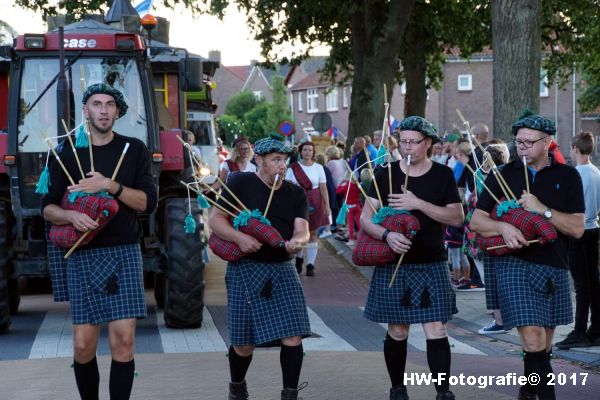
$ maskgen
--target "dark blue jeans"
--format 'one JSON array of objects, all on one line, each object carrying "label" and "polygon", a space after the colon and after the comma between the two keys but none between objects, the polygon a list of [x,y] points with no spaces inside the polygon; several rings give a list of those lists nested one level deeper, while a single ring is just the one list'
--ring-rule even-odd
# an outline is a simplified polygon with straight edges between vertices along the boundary
[{"label": "dark blue jeans", "polygon": [[599,250],[600,228],[586,229],[583,236],[579,239],[569,238],[569,264],[572,277],[574,282],[576,302],[575,323],[574,330],[579,333],[584,334],[587,329],[588,316],[591,312],[591,324],[588,332],[592,336],[600,336],[600,282],[598,262],[599,262]]}]

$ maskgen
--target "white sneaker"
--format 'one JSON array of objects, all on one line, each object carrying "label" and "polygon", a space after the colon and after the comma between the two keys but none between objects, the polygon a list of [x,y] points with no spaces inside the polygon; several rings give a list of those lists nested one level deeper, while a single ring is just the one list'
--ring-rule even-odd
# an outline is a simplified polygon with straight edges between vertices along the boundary
[{"label": "white sneaker", "polygon": [[326,230],[325,230],[318,236],[320,239],[324,239],[329,237],[333,235],[332,234],[330,230],[328,229]]}]

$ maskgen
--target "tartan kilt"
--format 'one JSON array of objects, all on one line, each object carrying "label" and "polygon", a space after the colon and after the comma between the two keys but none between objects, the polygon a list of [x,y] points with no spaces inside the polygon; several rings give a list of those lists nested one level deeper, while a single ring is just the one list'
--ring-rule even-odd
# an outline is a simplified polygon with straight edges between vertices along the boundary
[{"label": "tartan kilt", "polygon": [[272,247],[281,247],[285,246],[285,241],[279,232],[273,227],[269,225],[265,224],[261,222],[255,218],[249,218],[246,225],[239,225],[238,230],[242,232],[252,236],[262,243],[266,244]]},{"label": "tartan kilt", "polygon": [[482,261],[484,270],[485,282],[485,290],[486,308],[489,310],[496,310],[500,309],[500,303],[499,305],[497,282],[496,265],[497,258],[483,253]]},{"label": "tartan kilt", "polygon": [[242,252],[237,244],[233,242],[223,240],[214,233],[209,234],[208,244],[213,253],[218,257],[226,261],[237,261],[241,259],[245,254]]},{"label": "tartan kilt", "polygon": [[[61,207],[66,210],[75,210],[85,214],[99,223],[98,229],[90,230],[80,245],[83,246],[91,242],[98,233],[117,213],[119,209],[118,203],[114,198],[107,196],[100,196],[90,195],[77,197],[74,203],[71,203],[69,199],[69,191],[66,191],[61,202]],[[50,240],[55,246],[70,249],[86,232],[77,231],[71,223],[64,225],[52,225],[48,236]]]},{"label": "tartan kilt", "polygon": [[254,344],[261,347],[281,346],[281,339],[294,336],[309,337],[311,332],[303,290],[293,262],[289,261],[279,262],[261,262],[243,259],[239,261],[228,263],[225,277],[228,305],[228,333],[232,345]]},{"label": "tartan kilt", "polygon": [[505,328],[510,329],[514,327],[531,326],[538,326],[550,328],[560,325],[566,325],[573,321],[573,315],[570,295],[568,270],[540,264],[533,264],[514,257],[509,256],[496,259],[496,269],[499,303]]},{"label": "tartan kilt", "polygon": [[445,324],[457,311],[455,294],[450,284],[449,272],[445,260],[424,264],[401,264],[392,288],[388,288],[389,283],[397,264],[389,264],[384,267],[376,267],[373,274],[365,307],[364,316],[368,319],[377,323],[408,324],[434,322],[438,321]]},{"label": "tartan kilt", "polygon": [[[99,324],[122,319],[146,317],[146,307],[144,293],[142,256],[139,244],[127,244],[118,246],[80,250],[72,254],[67,261],[67,279],[73,324]],[[117,289],[115,293],[111,293],[110,286],[116,281]]]}]

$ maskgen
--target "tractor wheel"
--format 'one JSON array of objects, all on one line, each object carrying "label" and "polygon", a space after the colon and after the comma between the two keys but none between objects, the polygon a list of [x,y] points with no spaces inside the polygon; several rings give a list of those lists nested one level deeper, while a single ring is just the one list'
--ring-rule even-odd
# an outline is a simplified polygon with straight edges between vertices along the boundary
[{"label": "tractor wheel", "polygon": [[8,265],[7,261],[8,257],[7,246],[7,224],[6,207],[4,202],[0,201],[0,333],[8,330],[10,326],[10,305],[8,269]]},{"label": "tractor wheel", "polygon": [[166,200],[164,216],[165,238],[168,260],[167,281],[165,291],[164,317],[166,326],[172,328],[197,328],[201,326],[203,316],[204,298],[204,268],[203,251],[204,247],[203,234],[203,227],[200,221],[202,212],[196,201],[192,201],[192,214],[196,221],[196,229],[194,233],[188,235],[184,230],[184,222],[188,212],[188,200],[184,198],[172,198]]},{"label": "tractor wheel", "polygon": [[160,309],[164,309],[165,294],[166,278],[166,274],[161,272],[153,273],[154,284],[153,291],[155,300],[158,308]]},{"label": "tractor wheel", "polygon": [[10,278],[8,281],[9,305],[10,314],[15,315],[17,314],[20,303],[21,298],[20,293],[19,283],[17,279]]}]

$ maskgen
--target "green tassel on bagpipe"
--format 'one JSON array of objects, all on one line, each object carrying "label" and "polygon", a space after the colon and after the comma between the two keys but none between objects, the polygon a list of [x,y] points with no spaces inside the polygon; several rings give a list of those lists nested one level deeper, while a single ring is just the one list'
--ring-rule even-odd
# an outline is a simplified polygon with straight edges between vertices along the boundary
[{"label": "green tassel on bagpipe", "polygon": [[373,161],[374,166],[380,165],[384,163],[388,154],[388,152],[384,145],[380,145],[376,154],[376,156],[374,160]]},{"label": "green tassel on bagpipe", "polygon": [[251,218],[255,218],[260,222],[266,225],[271,225],[270,221],[263,216],[261,212],[257,209],[251,211],[243,211],[234,218],[233,223],[233,228],[237,229],[241,226],[246,226]]},{"label": "green tassel on bagpipe", "polygon": [[498,218],[512,209],[517,209],[522,207],[516,202],[518,201],[515,200],[507,200],[509,201],[504,201],[500,203],[497,207],[496,213]]},{"label": "green tassel on bagpipe", "polygon": [[87,148],[89,145],[88,135],[86,133],[83,125],[84,124],[80,125],[76,135],[75,147],[78,148]]},{"label": "green tassel on bagpipe", "polygon": [[348,203],[344,202],[337,216],[335,221],[336,225],[345,225],[346,223],[347,215],[349,210]]},{"label": "green tassel on bagpipe", "polygon": [[112,198],[112,197],[108,192],[104,191],[104,192],[93,193],[81,192],[73,192],[69,193],[68,197],[69,203],[74,204],[76,200],[80,197],[95,196],[99,197]]},{"label": "green tassel on bagpipe", "polygon": [[405,214],[410,214],[410,212],[406,210],[401,210],[392,208],[388,206],[384,206],[386,207],[381,207],[377,212],[372,218],[372,222],[376,224],[380,224],[384,221],[386,217],[394,215]]},{"label": "green tassel on bagpipe", "polygon": [[184,227],[185,233],[190,234],[191,234],[195,233],[196,229],[196,223],[194,218],[192,214],[191,213],[186,216],[185,221]]},{"label": "green tassel on bagpipe", "polygon": [[47,165],[43,170],[40,176],[38,183],[37,182],[35,193],[39,194],[44,195],[49,193],[50,179],[49,171]]},{"label": "green tassel on bagpipe", "polygon": [[205,195],[199,194],[197,198],[197,201],[201,209],[206,209],[210,208],[210,205],[204,196]]}]

